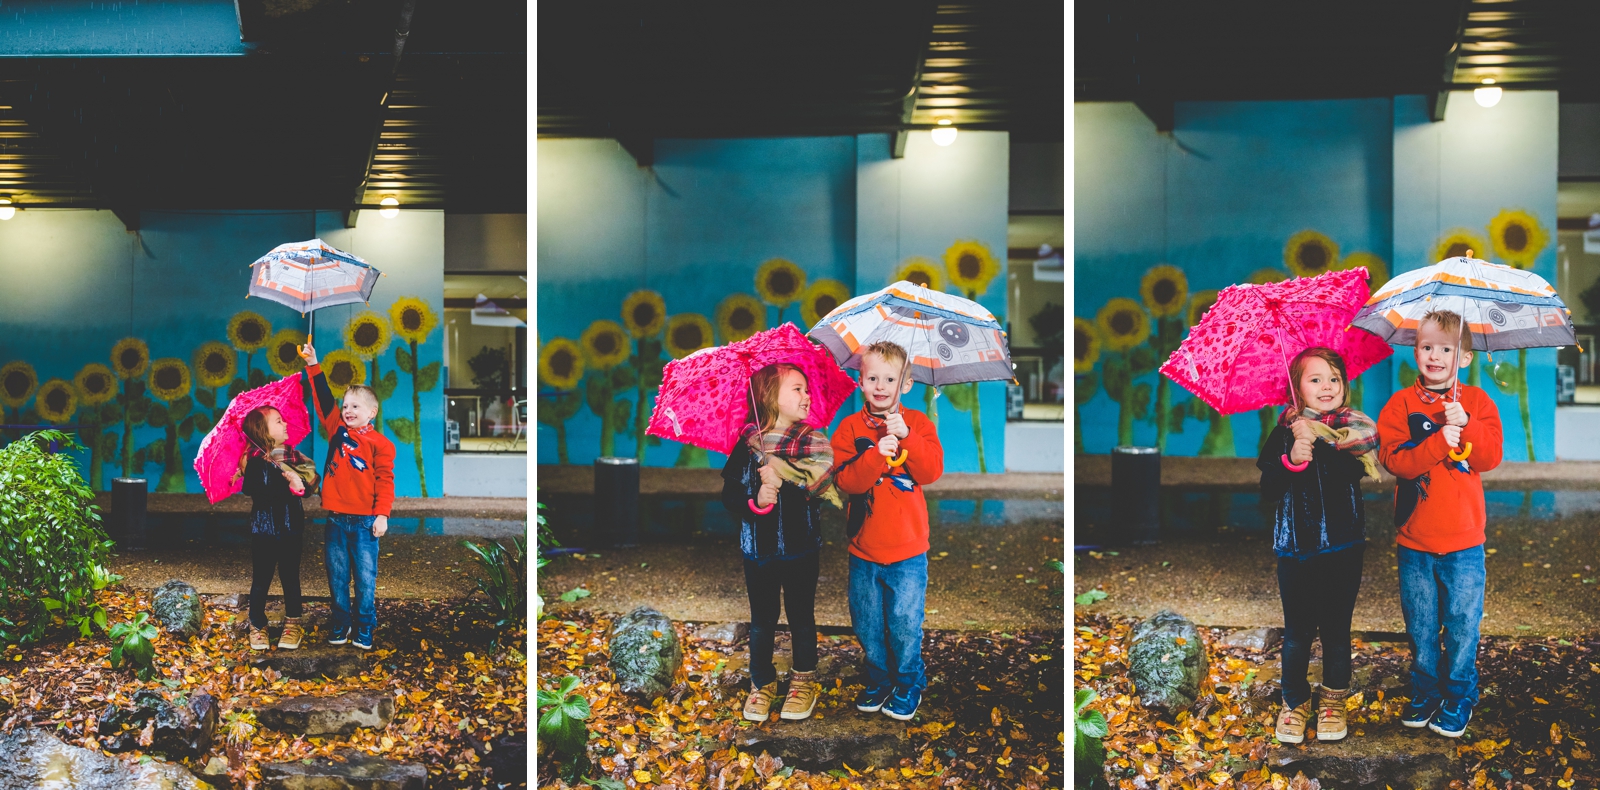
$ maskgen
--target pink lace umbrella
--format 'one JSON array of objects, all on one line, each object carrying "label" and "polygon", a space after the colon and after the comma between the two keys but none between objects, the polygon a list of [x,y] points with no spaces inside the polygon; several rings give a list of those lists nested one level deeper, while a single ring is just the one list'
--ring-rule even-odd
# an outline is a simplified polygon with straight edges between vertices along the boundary
[{"label": "pink lace umbrella", "polygon": [[286,422],[289,445],[295,446],[309,434],[311,426],[305,403],[300,373],[243,393],[231,401],[223,414],[201,442],[194,465],[209,501],[214,504],[242,490],[242,482],[234,479],[240,457],[246,452],[249,442],[242,430],[242,421],[255,408],[267,406],[278,410]]},{"label": "pink lace umbrella", "polygon": [[855,381],[840,369],[827,349],[809,342],[793,324],[787,323],[728,345],[704,349],[667,364],[647,430],[647,434],[727,455],[731,452],[744,425],[750,422],[750,377],[768,365],[783,363],[795,364],[807,376],[811,410],[805,422],[818,430],[826,430],[839,408],[856,389]]},{"label": "pink lace umbrella", "polygon": [[1365,268],[1328,272],[1313,278],[1298,278],[1277,283],[1233,285],[1221,291],[1216,302],[1159,370],[1222,414],[1232,414],[1272,406],[1290,404],[1289,365],[1296,355],[1310,347],[1327,347],[1342,354],[1351,380],[1393,353],[1391,346],[1370,332],[1350,328],[1350,324],[1369,297]]}]

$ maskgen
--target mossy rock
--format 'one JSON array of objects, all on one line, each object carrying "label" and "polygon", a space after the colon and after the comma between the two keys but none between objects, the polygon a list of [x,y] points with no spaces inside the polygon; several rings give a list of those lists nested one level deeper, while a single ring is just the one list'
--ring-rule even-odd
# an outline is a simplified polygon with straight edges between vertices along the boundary
[{"label": "mossy rock", "polygon": [[1207,675],[1208,665],[1201,633],[1193,622],[1170,610],[1162,610],[1134,627],[1129,636],[1128,648],[1130,675],[1143,705],[1169,715],[1192,705],[1199,696],[1201,681]]},{"label": "mossy rock", "polygon": [[682,648],[671,620],[664,614],[649,607],[639,607],[615,621],[610,632],[609,664],[622,691],[638,698],[648,704],[666,693],[682,663]]}]

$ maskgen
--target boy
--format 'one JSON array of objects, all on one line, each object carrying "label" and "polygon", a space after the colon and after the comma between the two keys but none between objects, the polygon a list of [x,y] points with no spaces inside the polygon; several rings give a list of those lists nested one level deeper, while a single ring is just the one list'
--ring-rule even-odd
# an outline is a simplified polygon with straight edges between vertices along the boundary
[{"label": "boy", "polygon": [[[337,405],[311,345],[307,344],[301,351],[312,379],[317,412],[330,443],[322,483],[322,502],[329,515],[326,531],[326,563],[332,600],[329,644],[341,645],[351,641],[358,649],[371,650],[376,626],[375,596],[379,539],[386,531],[394,494],[395,445],[371,425],[379,407],[372,389],[357,384],[347,389],[341,408]],[[356,595],[354,624],[351,611],[352,565]],[[356,632],[352,641],[350,634],[353,624]],[[341,419],[335,420],[336,407]]]},{"label": "boy", "polygon": [[1414,646],[1411,699],[1402,716],[1402,724],[1454,738],[1463,735],[1479,697],[1476,658],[1485,592],[1485,502],[1480,473],[1495,468],[1502,459],[1502,424],[1492,399],[1480,388],[1459,384],[1457,372],[1471,364],[1471,331],[1458,314],[1439,309],[1425,314],[1416,327],[1415,352],[1418,374],[1414,385],[1395,393],[1379,415],[1380,461],[1397,479],[1395,516],[1402,611]]},{"label": "boy", "polygon": [[[848,494],[849,600],[853,627],[862,643],[869,685],[855,698],[858,711],[883,713],[901,722],[913,718],[927,681],[921,651],[922,628],[928,575],[929,523],[922,487],[942,476],[942,449],[935,429],[923,413],[898,407],[899,398],[911,390],[906,351],[894,343],[878,342],[861,350],[860,383],[865,409],[843,419],[831,442],[838,467],[835,480],[840,490]],[[889,465],[904,453],[904,465]]]}]

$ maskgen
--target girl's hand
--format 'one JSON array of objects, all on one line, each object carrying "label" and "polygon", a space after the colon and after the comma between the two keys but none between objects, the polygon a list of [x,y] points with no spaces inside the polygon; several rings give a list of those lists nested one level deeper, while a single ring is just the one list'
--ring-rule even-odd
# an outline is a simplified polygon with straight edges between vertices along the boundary
[{"label": "girl's hand", "polygon": [[1294,421],[1289,427],[1294,436],[1297,441],[1304,440],[1310,441],[1315,439],[1316,435],[1310,424],[1309,420],[1301,418]]},{"label": "girl's hand", "polygon": [[1444,437],[1448,445],[1452,448],[1459,448],[1461,434],[1463,429],[1460,425],[1448,424],[1440,428],[1440,432]]},{"label": "girl's hand", "polygon": [[766,507],[775,503],[777,498],[778,488],[774,486],[766,485],[762,485],[759,490],[756,497],[757,506]]},{"label": "girl's hand", "polygon": [[288,483],[291,489],[298,491],[304,491],[304,482],[297,473],[291,469],[283,468],[282,475]]},{"label": "girl's hand", "polygon": [[298,354],[304,359],[307,367],[318,364],[316,351],[309,341],[304,345],[299,347]]},{"label": "girl's hand", "polygon": [[889,434],[899,439],[904,439],[909,435],[909,431],[901,414],[897,411],[886,416],[885,423]]},{"label": "girl's hand", "polygon": [[380,515],[375,517],[374,523],[372,529],[373,534],[375,538],[381,537],[387,532],[388,524],[388,516]]},{"label": "girl's hand", "polygon": [[1289,454],[1291,462],[1299,464],[1312,460],[1313,440],[1307,439],[1297,439],[1294,443]]},{"label": "girl's hand", "polygon": [[885,458],[893,458],[898,454],[899,448],[899,439],[891,434],[883,437],[878,444],[879,451]]},{"label": "girl's hand", "polygon": [[782,479],[777,472],[772,466],[772,461],[770,458],[766,463],[757,468],[764,487],[769,486],[775,490],[781,487],[782,483]]},{"label": "girl's hand", "polygon": [[1445,419],[1445,423],[1450,426],[1463,427],[1467,424],[1468,418],[1467,414],[1459,402],[1452,402],[1447,404],[1444,413]]}]

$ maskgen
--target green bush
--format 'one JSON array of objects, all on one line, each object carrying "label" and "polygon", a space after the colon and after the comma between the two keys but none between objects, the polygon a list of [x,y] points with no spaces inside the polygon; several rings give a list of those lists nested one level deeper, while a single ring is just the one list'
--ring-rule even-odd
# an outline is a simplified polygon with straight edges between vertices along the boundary
[{"label": "green bush", "polygon": [[1105,786],[1103,766],[1105,761],[1105,751],[1101,741],[1108,733],[1107,721],[1099,711],[1092,710],[1085,712],[1085,707],[1097,697],[1092,689],[1077,689],[1075,693],[1075,735],[1074,754],[1076,785],[1080,788],[1096,788]]},{"label": "green bush", "polygon": [[137,670],[141,679],[148,679],[153,669],[154,650],[153,641],[158,635],[157,627],[149,621],[149,614],[141,611],[133,621],[118,623],[110,629],[110,637],[113,645],[110,660],[113,669],[130,666]]},{"label": "green bush", "polygon": [[537,729],[537,738],[556,751],[575,758],[583,756],[588,734],[586,722],[592,712],[587,701],[577,690],[580,681],[577,677],[569,675],[562,680],[559,692],[537,691],[537,708],[540,713]]},{"label": "green bush", "polygon": [[[545,504],[537,500],[537,489],[536,491],[536,568],[541,569],[550,563],[550,559],[545,556],[549,550],[560,546],[544,515]],[[543,599],[536,589],[534,595],[535,617],[536,621],[543,619]]]},{"label": "green bush", "polygon": [[71,436],[56,430],[39,431],[0,449],[0,647],[36,643],[53,629],[70,625],[87,637],[93,626],[105,627],[105,613],[95,599],[96,592],[119,579],[103,568],[112,545],[101,526],[92,491],[86,485],[71,454],[48,452],[51,441],[67,449],[83,449]]},{"label": "green bush", "polygon": [[490,610],[497,618],[496,626],[502,628],[524,623],[526,619],[527,578],[525,564],[525,545],[522,539],[513,537],[508,547],[496,540],[482,546],[470,541],[462,541],[462,545],[471,550],[482,576],[477,579],[477,589],[488,597]]}]

